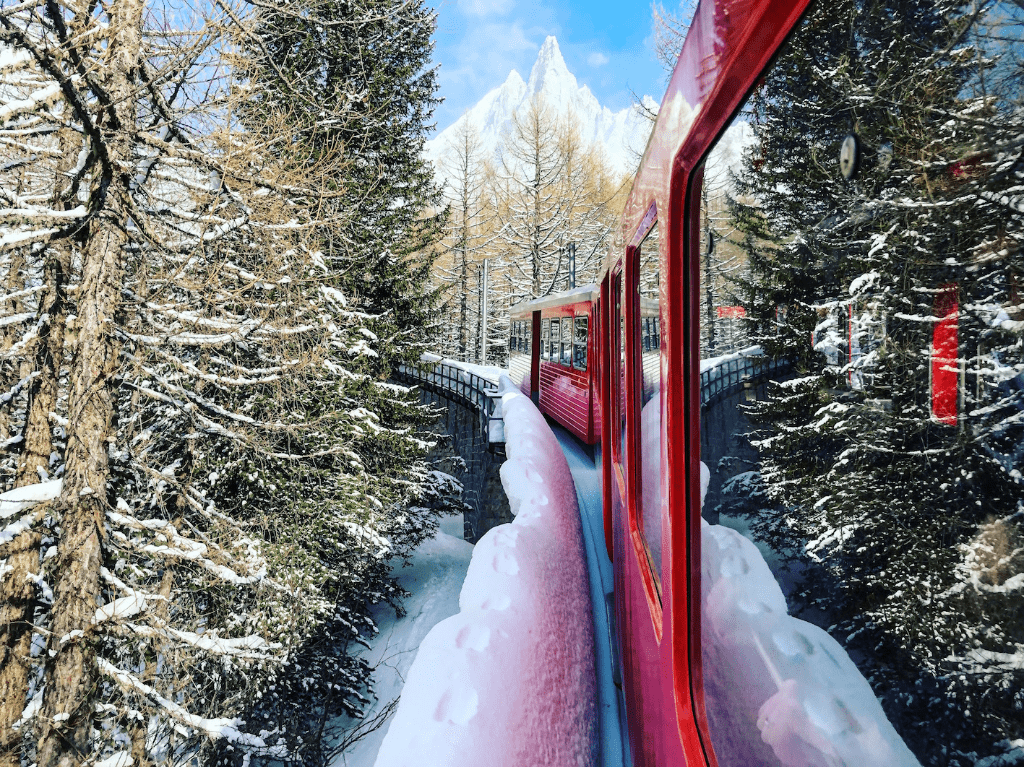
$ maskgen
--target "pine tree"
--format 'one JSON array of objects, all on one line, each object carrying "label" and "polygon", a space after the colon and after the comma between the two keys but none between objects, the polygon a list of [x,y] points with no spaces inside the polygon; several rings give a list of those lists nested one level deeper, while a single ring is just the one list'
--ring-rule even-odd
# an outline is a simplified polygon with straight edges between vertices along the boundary
[{"label": "pine tree", "polygon": [[[393,557],[402,558],[435,529],[437,512],[454,504],[453,488],[425,462],[428,443],[412,436],[436,416],[409,390],[390,382],[397,365],[435,347],[439,291],[428,283],[444,218],[431,169],[421,154],[435,98],[436,74],[430,63],[434,14],[417,2],[345,2],[297,0],[257,12],[257,43],[248,43],[252,60],[246,71],[253,94],[242,115],[249,129],[260,134],[284,124],[293,138],[287,153],[306,156],[311,167],[324,162],[332,167],[328,208],[336,213],[337,227],[317,230],[309,244],[322,261],[306,289],[322,296],[320,321],[326,328],[343,327],[358,317],[364,337],[357,345],[341,337],[322,362],[328,372],[318,394],[290,402],[303,421],[323,423],[325,448],[332,441],[330,424],[340,419],[354,440],[343,453],[317,462],[284,486],[301,498],[311,483],[320,491],[291,509],[308,557],[322,569],[324,595],[332,604],[315,639],[298,652],[250,717],[267,729],[284,726],[284,737],[295,757],[307,764],[325,764],[331,757],[330,744],[347,741],[340,733],[361,717],[369,669],[349,649],[374,631],[366,606],[385,599],[399,611],[402,593],[389,573]],[[283,485],[277,473],[268,494],[257,493],[252,502],[269,503]],[[233,472],[236,477],[252,470],[240,455]]]},{"label": "pine tree", "polygon": [[[752,333],[770,355],[792,359],[797,374],[754,412],[769,427],[760,442],[766,486],[785,509],[784,518],[760,518],[757,527],[779,547],[803,550],[817,576],[807,582],[807,603],[828,611],[835,631],[859,657],[887,712],[916,754],[927,764],[967,764],[969,751],[987,753],[1021,726],[1020,673],[994,660],[1024,644],[1024,626],[1005,618],[1021,608],[1019,595],[1002,587],[1015,567],[1008,559],[994,576],[989,538],[1020,536],[1022,484],[1008,445],[1021,437],[1015,423],[1021,404],[1021,325],[996,319],[1019,309],[1013,286],[1020,269],[1020,212],[1003,199],[1022,173],[1018,112],[978,88],[993,59],[970,40],[977,9],[953,3],[849,0],[813,10],[752,101],[756,143],[747,157],[733,216],[744,237],[752,276],[745,288]],[[931,412],[932,331],[952,297],[959,306],[959,356],[948,364],[964,368],[961,406],[951,426]],[[860,173],[847,183],[838,172],[839,143],[849,133],[857,134],[862,154]]]}]

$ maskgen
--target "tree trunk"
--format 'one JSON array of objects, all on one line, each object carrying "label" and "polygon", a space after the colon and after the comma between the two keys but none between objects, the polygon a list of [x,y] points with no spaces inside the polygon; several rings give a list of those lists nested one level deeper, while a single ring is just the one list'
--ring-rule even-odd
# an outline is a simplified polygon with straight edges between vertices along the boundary
[{"label": "tree trunk", "polygon": [[94,221],[86,243],[78,299],[78,337],[69,377],[69,416],[64,483],[58,505],[63,518],[55,574],[53,616],[43,703],[37,725],[39,740],[37,759],[38,767],[72,767],[91,756],[90,735],[98,676],[93,618],[101,597],[100,571],[103,559],[104,514],[107,507],[108,439],[113,439],[119,347],[114,330],[121,296],[126,218],[124,199],[129,193],[132,173],[132,138],[136,120],[133,83],[140,67],[142,0],[120,0],[110,5],[110,31],[105,109],[107,164],[103,170],[109,181],[104,213]]},{"label": "tree trunk", "polygon": [[[0,584],[0,767],[19,767],[22,732],[11,727],[20,717],[25,707],[31,663],[30,654],[34,613],[36,606],[34,579],[38,575],[40,534],[30,529],[12,541],[6,551],[8,571]],[[49,414],[56,409],[63,352],[70,244],[58,241],[45,254],[43,279],[46,288],[39,300],[38,314],[49,319],[40,329],[34,352],[34,370],[39,374],[29,385],[23,449],[18,464],[15,488],[33,484],[41,480],[40,469],[47,470],[53,447]],[[60,136],[61,159],[55,173],[53,200],[54,207],[59,207],[62,177],[76,162],[81,140],[77,131],[63,129]],[[63,206],[70,209],[73,201],[68,200]]]}]

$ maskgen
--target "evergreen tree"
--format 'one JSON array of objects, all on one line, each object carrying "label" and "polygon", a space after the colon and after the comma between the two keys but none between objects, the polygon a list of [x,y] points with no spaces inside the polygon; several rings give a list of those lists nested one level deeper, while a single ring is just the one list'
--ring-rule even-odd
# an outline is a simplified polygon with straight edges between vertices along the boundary
[{"label": "evergreen tree", "polygon": [[[768,427],[760,442],[766,487],[785,507],[785,515],[761,518],[756,525],[778,548],[803,551],[816,577],[807,581],[806,604],[825,610],[836,632],[856,654],[893,722],[925,764],[969,764],[975,753],[992,753],[996,742],[1021,730],[1022,672],[1007,662],[1024,644],[1020,593],[1011,578],[1021,571],[1021,411],[1022,331],[1016,281],[1021,271],[1021,214],[1013,200],[1023,172],[1019,105],[985,91],[984,81],[999,59],[974,37],[979,19],[998,8],[928,0],[848,0],[814,8],[752,101],[756,141],[748,155],[732,211],[744,238],[751,276],[743,287],[753,336],[772,356],[792,359],[796,374],[753,412]],[[943,368],[955,371],[961,401],[953,415],[933,410],[932,381]],[[958,351],[944,355],[934,347],[935,327],[957,305]],[[850,182],[839,174],[840,146],[846,134],[857,134],[862,167]]]},{"label": "evergreen tree", "polygon": [[[305,466],[302,474],[271,472],[270,491],[255,490],[257,505],[282,491],[298,500],[287,511],[294,520],[273,522],[292,535],[301,534],[303,554],[319,567],[323,592],[331,606],[316,636],[295,654],[250,716],[265,729],[281,728],[292,757],[306,764],[326,764],[337,744],[351,741],[342,733],[360,719],[369,669],[350,652],[353,645],[375,630],[366,608],[385,599],[400,611],[401,592],[389,573],[393,557],[403,557],[435,529],[438,509],[451,508],[458,484],[425,464],[428,443],[411,437],[436,416],[407,389],[389,382],[399,362],[417,360],[425,348],[433,348],[439,293],[428,281],[444,217],[430,167],[421,154],[436,96],[436,74],[430,63],[434,14],[419,2],[296,0],[257,11],[256,42],[249,42],[248,86],[253,92],[242,118],[254,133],[275,132],[284,124],[294,140],[278,151],[317,167],[325,163],[332,167],[328,208],[336,212],[337,226],[320,228],[310,239],[323,267],[310,275],[305,290],[319,295],[323,327],[342,327],[359,317],[364,337],[359,344],[339,337],[322,363],[327,370],[318,395],[289,401],[303,421],[323,423],[325,446],[303,446],[314,454],[322,454],[337,427],[354,437],[347,450]],[[244,455],[232,463],[233,476],[244,476],[254,468]],[[229,483],[224,488],[225,500],[235,492]],[[361,484],[355,492],[348,480]]]}]

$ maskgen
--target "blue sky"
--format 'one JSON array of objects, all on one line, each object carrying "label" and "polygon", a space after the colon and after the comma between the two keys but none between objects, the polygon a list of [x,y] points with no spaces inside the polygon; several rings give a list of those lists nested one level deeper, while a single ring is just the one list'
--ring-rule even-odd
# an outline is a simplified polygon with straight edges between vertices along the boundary
[{"label": "blue sky", "polygon": [[[665,76],[653,53],[650,0],[437,0],[438,23],[435,38],[435,61],[440,63],[440,94],[446,100],[435,112],[438,130],[446,128],[490,90],[502,83],[514,67],[526,79],[545,36],[554,34],[570,71],[595,94],[602,104],[616,111],[630,104],[630,90],[654,96],[659,102],[665,86]],[[664,4],[674,10],[675,4],[670,1]]]}]

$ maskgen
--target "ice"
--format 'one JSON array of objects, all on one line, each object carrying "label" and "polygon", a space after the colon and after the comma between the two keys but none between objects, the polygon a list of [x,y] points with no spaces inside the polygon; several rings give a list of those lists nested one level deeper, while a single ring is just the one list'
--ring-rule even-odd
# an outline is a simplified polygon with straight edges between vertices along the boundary
[{"label": "ice", "polygon": [[[842,764],[863,767],[909,767],[919,764],[885,716],[870,687],[842,647],[822,629],[789,615],[782,591],[757,547],[738,532],[702,521],[702,642],[705,694],[713,742],[720,764],[767,765],[790,767],[825,767]],[[702,495],[706,493],[710,472],[702,463]]]},{"label": "ice", "polygon": [[573,481],[559,444],[536,407],[503,375],[501,392],[506,438],[506,461],[501,470],[502,483],[516,518],[512,523],[493,528],[476,544],[459,600],[460,612],[436,625],[423,641],[408,674],[398,710],[381,747],[376,767],[418,764],[433,765],[592,765],[598,751],[593,625],[581,527]]}]

